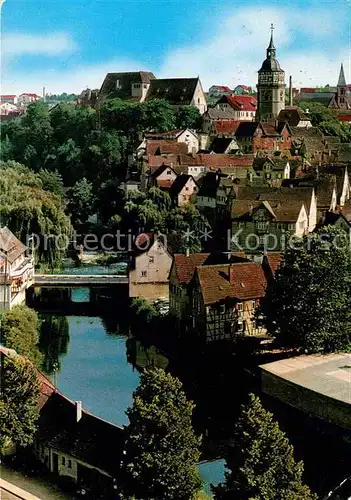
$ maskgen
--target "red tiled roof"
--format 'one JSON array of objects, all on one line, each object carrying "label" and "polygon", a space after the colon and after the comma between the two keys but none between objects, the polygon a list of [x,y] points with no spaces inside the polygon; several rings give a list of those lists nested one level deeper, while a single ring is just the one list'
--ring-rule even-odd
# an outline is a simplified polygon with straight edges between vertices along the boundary
[{"label": "red tiled roof", "polygon": [[254,155],[249,154],[245,155],[219,154],[206,154],[200,153],[196,155],[186,154],[175,155],[159,156],[148,155],[147,160],[149,167],[153,169],[164,165],[177,167],[180,166],[205,166],[209,168],[220,168],[234,166],[248,166],[253,164]]},{"label": "red tiled roof", "polygon": [[21,96],[25,96],[39,98],[42,97],[34,93],[22,93]]},{"label": "red tiled roof", "polygon": [[214,85],[214,87],[221,91],[226,92],[231,90],[228,86]]},{"label": "red tiled roof", "polygon": [[1,96],[0,94],[0,98],[16,98],[16,95],[8,95],[2,94]]},{"label": "red tiled roof", "polygon": [[232,95],[228,96],[225,96],[226,99],[231,106],[235,109],[239,111],[250,111],[255,112],[257,108],[257,100],[254,96],[242,95],[244,96],[236,95]]},{"label": "red tiled roof", "polygon": [[219,134],[230,134],[230,133],[234,134],[236,131],[240,122],[239,120],[214,120],[213,123],[214,128],[216,133]]},{"label": "red tiled roof", "polygon": [[246,85],[240,84],[235,88],[240,87],[246,90],[249,90],[249,87]]},{"label": "red tiled roof", "polygon": [[175,272],[180,284],[188,284],[191,280],[194,274],[196,267],[201,266],[211,254],[207,253],[195,253],[188,256],[181,254],[175,254],[173,264]]},{"label": "red tiled roof", "polygon": [[156,151],[159,154],[187,154],[188,150],[187,144],[183,143],[179,143],[174,140],[163,140],[165,139],[157,140],[152,140],[148,139],[146,146],[146,154],[155,155]]},{"label": "red tiled roof", "polygon": [[208,266],[199,267],[196,269],[199,279],[202,294],[205,304],[213,304],[228,297],[235,298],[239,300],[246,300],[260,298],[264,296],[267,282],[262,267],[255,263],[238,263],[230,265]]},{"label": "red tiled roof", "polygon": [[341,121],[351,122],[351,113],[347,114],[338,114],[338,119]]},{"label": "red tiled roof", "polygon": [[282,261],[282,254],[278,252],[267,252],[267,254],[265,257],[266,260],[272,273],[273,276],[280,265]]}]

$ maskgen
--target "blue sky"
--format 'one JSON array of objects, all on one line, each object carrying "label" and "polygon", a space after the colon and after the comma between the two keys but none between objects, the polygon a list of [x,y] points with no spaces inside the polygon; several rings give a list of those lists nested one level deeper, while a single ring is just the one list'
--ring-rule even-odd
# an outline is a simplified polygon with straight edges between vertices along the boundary
[{"label": "blue sky", "polygon": [[272,21],[275,25],[275,40],[279,61],[287,76],[292,73],[294,86],[312,86],[328,83],[335,86],[341,62],[344,62],[347,79],[351,83],[350,43],[351,21],[351,0],[337,0],[333,2],[302,1],[269,3],[261,1],[167,0],[63,0],[6,0],[2,5],[1,19],[2,93],[33,92],[40,93],[43,86],[50,92],[79,92],[86,87],[99,88],[107,71],[151,70],[158,77],[187,77],[199,75],[206,90],[212,83],[233,86],[239,83],[255,85],[259,68],[264,57],[270,34],[269,27]]}]

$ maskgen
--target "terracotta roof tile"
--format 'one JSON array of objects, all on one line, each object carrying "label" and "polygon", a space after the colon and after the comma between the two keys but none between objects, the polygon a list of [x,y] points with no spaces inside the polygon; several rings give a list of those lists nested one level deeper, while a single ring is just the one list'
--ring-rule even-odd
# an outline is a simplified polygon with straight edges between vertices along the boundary
[{"label": "terracotta roof tile", "polygon": [[5,227],[0,228],[0,255],[5,254],[7,259],[9,263],[13,263],[18,257],[26,251],[27,247],[5,226]]},{"label": "terracotta roof tile", "polygon": [[264,296],[267,282],[261,265],[251,262],[228,265],[204,266],[196,268],[199,279],[202,294],[205,304],[212,304],[230,297],[239,300],[246,300],[260,298]]},{"label": "terracotta roof tile", "polygon": [[187,144],[178,142],[174,140],[152,140],[148,139],[146,146],[146,155],[177,154],[188,154],[188,148]]},{"label": "terracotta roof tile", "polygon": [[214,129],[217,134],[232,134],[234,135],[240,123],[240,121],[236,120],[214,120],[213,125]]},{"label": "terracotta roof tile", "polygon": [[195,253],[188,256],[181,254],[174,254],[174,261],[173,265],[175,270],[176,275],[180,284],[189,284],[195,272],[195,268],[202,265],[210,255],[209,253]]}]

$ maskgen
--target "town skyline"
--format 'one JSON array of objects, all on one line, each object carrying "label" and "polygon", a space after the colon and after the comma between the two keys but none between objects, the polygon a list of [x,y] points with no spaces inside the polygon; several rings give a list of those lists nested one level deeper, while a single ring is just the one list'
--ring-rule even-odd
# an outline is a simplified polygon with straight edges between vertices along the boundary
[{"label": "town skyline", "polygon": [[[274,36],[278,58],[287,76],[292,74],[294,87],[335,86],[341,62],[344,64],[346,80],[350,82],[350,43],[348,39],[350,7],[346,2],[339,2],[339,8],[333,17],[333,23],[327,23],[327,5],[311,2],[302,11],[298,3],[292,7],[283,2],[276,8],[267,9],[262,5],[224,4],[214,10],[211,1],[201,6],[203,16],[192,17],[199,5],[190,1],[189,6],[158,3],[157,13],[145,8],[151,4],[131,2],[126,5],[101,3],[83,11],[79,0],[72,5],[62,4],[67,14],[63,19],[57,17],[57,9],[40,1],[35,12],[29,12],[30,3],[21,3],[21,15],[13,16],[14,10],[19,4],[18,0],[4,3],[2,10],[2,93],[34,92],[41,94],[43,86],[50,93],[73,92],[78,93],[85,88],[100,88],[105,74],[111,72],[151,70],[157,78],[199,76],[206,91],[211,85],[228,85],[231,89],[240,83],[256,87],[258,71],[269,41],[271,23],[275,25]],[[137,8],[140,17],[135,16]]]}]

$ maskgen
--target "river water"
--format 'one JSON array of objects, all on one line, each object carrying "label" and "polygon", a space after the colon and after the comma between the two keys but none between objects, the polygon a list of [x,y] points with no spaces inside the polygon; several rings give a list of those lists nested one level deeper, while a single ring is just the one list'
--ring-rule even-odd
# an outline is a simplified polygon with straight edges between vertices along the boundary
[{"label": "river water", "polygon": [[[120,324],[111,318],[85,315],[59,315],[42,311],[42,349],[45,355],[44,370],[61,392],[73,400],[82,400],[84,408],[100,417],[118,425],[123,425],[129,423],[125,411],[132,403],[133,393],[139,383],[140,371],[146,366],[152,365],[167,368],[169,364],[167,357],[160,353],[155,346],[145,347],[138,341],[129,338],[124,334],[118,332]],[[210,483],[217,484],[224,478],[224,460],[214,460],[199,464],[200,473],[205,483],[204,490],[210,494]],[[71,301],[79,304],[89,300],[89,290],[85,288],[72,289]],[[116,306],[116,316],[123,317],[123,309]]]},{"label": "river water", "polygon": [[[109,301],[108,291],[99,291],[95,300],[103,310],[89,304],[91,296],[88,288],[77,288],[72,290],[69,301],[63,302],[64,308],[71,304],[68,311],[49,301],[37,308],[42,317],[41,348],[44,353],[44,370],[62,392],[73,400],[81,400],[87,410],[117,425],[123,425],[128,423],[125,411],[132,403],[133,392],[139,383],[140,370],[148,366],[162,367],[181,379],[188,397],[195,402],[194,423],[195,429],[202,434],[205,442],[203,457],[207,461],[198,465],[204,481],[206,493],[210,493],[210,483],[217,484],[224,478],[224,461],[216,458],[222,441],[230,437],[241,404],[246,402],[248,393],[254,391],[259,392],[256,382],[246,379],[244,370],[240,366],[240,355],[211,349],[209,354],[170,350],[166,354],[147,342],[148,331],[143,340],[130,337],[126,302],[118,296]],[[291,411],[275,402],[272,410],[294,446],[297,458],[304,460],[308,483],[317,491],[324,491],[339,480],[346,476],[348,451],[343,451],[333,434],[332,439],[321,433],[314,435],[315,425],[309,421],[305,422]],[[63,273],[111,274],[111,269],[103,267],[99,269],[88,267],[67,270]],[[114,273],[121,273],[121,267],[115,266]],[[76,306],[79,313],[74,312]]]}]

